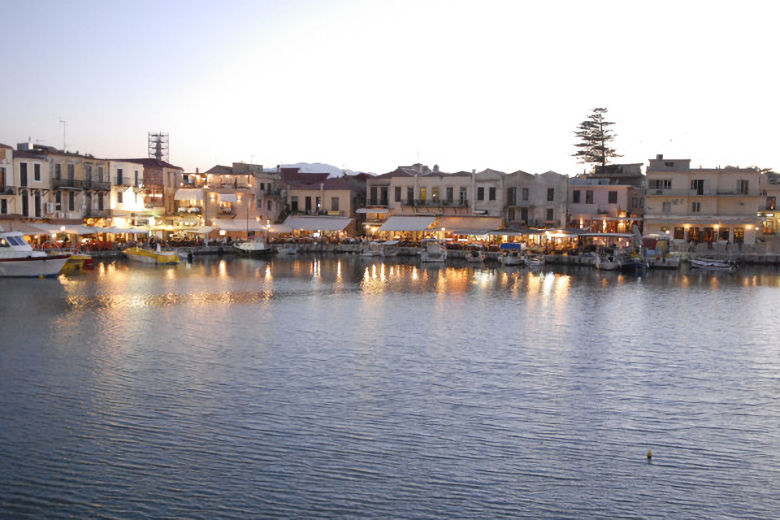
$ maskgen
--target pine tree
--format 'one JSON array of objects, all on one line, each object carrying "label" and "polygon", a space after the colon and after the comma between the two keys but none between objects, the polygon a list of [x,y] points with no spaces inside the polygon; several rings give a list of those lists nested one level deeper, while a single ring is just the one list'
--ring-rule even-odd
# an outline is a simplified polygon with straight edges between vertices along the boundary
[{"label": "pine tree", "polygon": [[615,135],[610,128],[615,122],[605,121],[605,116],[607,112],[607,108],[594,108],[592,112],[587,119],[580,124],[575,134],[581,141],[575,145],[578,149],[576,153],[571,155],[579,158],[579,162],[599,165],[602,167],[606,166],[610,158],[622,157],[615,150],[609,146]]}]

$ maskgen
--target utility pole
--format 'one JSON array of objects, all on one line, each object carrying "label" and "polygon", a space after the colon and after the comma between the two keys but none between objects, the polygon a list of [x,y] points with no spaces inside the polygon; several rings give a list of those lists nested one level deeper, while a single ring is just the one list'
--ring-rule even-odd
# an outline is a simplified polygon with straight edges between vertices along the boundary
[{"label": "utility pole", "polygon": [[63,120],[59,120],[59,123],[62,124],[63,128],[63,152],[66,151],[66,129],[67,121]]}]

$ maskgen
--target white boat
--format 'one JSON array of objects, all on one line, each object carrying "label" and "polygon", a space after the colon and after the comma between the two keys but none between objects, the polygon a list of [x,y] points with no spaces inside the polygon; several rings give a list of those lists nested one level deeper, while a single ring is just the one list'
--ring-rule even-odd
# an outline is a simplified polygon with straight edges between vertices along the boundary
[{"label": "white boat", "polygon": [[71,256],[70,254],[59,254],[49,255],[42,251],[35,251],[20,232],[1,232],[0,237],[0,277],[55,277],[60,274],[63,267]]},{"label": "white boat", "polygon": [[525,259],[522,251],[518,250],[507,250],[498,256],[498,260],[501,265],[508,266],[517,266],[525,264]]},{"label": "white boat", "polygon": [[701,258],[694,258],[688,259],[692,268],[711,270],[735,270],[737,267],[736,263],[728,260],[723,260],[703,257]]},{"label": "white boat", "polygon": [[398,240],[387,240],[380,245],[381,256],[386,257],[393,257],[398,256],[399,252],[398,244],[401,242]]},{"label": "white boat", "polygon": [[466,252],[466,258],[467,262],[480,263],[484,262],[485,256],[484,252],[479,250],[470,250]]},{"label": "white boat", "polygon": [[255,257],[263,257],[268,256],[274,252],[273,248],[269,246],[261,239],[253,239],[239,242],[234,242],[233,246],[241,255]]},{"label": "white boat", "polygon": [[180,262],[179,254],[175,251],[167,250],[163,250],[158,246],[157,250],[150,250],[137,247],[132,247],[128,248],[123,251],[128,259],[136,262],[159,265],[174,265]]},{"label": "white boat", "polygon": [[532,255],[525,258],[525,264],[529,267],[542,267],[545,263],[545,259],[543,255]]},{"label": "white boat", "polygon": [[651,268],[668,269],[679,269],[681,262],[681,257],[677,254],[668,254],[666,255],[647,256],[646,259]]},{"label": "white boat", "polygon": [[444,243],[437,239],[426,239],[422,241],[421,261],[424,263],[443,262],[447,259],[447,251]]},{"label": "white boat", "polygon": [[294,255],[298,253],[298,249],[295,245],[291,244],[285,244],[276,248],[276,253],[280,255]]},{"label": "white boat", "polygon": [[602,270],[606,270],[611,271],[620,270],[622,265],[620,260],[618,256],[614,254],[600,254],[596,256],[594,266],[595,264],[596,269]]}]

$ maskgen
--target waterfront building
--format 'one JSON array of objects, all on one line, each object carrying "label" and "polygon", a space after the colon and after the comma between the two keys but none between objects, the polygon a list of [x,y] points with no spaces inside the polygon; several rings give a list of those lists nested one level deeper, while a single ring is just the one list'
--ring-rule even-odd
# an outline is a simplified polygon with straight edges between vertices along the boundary
[{"label": "waterfront building", "polygon": [[757,214],[761,222],[761,237],[767,240],[777,241],[778,233],[780,229],[780,215],[778,211],[777,203],[780,198],[780,174],[773,172],[766,172],[761,175],[759,183],[761,199],[758,213]]},{"label": "waterfront building", "polygon": [[0,143],[0,220],[12,218],[18,215],[16,207],[17,198],[16,195],[16,186],[14,180],[13,147]]},{"label": "waterfront building", "polygon": [[111,184],[110,190],[110,204],[112,225],[119,227],[130,227],[133,223],[134,217],[144,214],[145,210],[144,198],[141,193],[143,176],[143,166],[137,163],[109,160],[109,176]]},{"label": "waterfront building", "polygon": [[164,161],[153,158],[137,158],[135,159],[113,159],[109,162],[120,163],[128,163],[137,165],[132,167],[134,188],[135,188],[135,177],[136,166],[140,167],[141,175],[141,184],[137,186],[139,196],[143,201],[143,210],[136,211],[132,217],[132,225],[137,226],[148,225],[152,226],[164,224],[167,216],[175,214],[175,194],[179,181],[179,175],[184,169]]},{"label": "waterfront building", "polygon": [[490,169],[486,169],[478,173],[472,173],[473,183],[472,193],[474,193],[472,208],[472,214],[499,217],[503,216],[506,200],[505,182],[507,177],[506,173]]},{"label": "waterfront building", "polygon": [[582,175],[569,180],[569,203],[568,208],[569,218],[568,227],[602,233],[631,233],[635,224],[641,229],[642,219],[642,211],[641,204],[642,192],[641,188],[634,185],[622,184],[614,184],[612,179],[587,175]]},{"label": "waterfront building", "polygon": [[567,190],[568,177],[564,175],[551,171],[541,174],[530,174],[519,170],[508,175],[504,181],[506,194],[505,215],[506,223],[509,228],[518,229],[524,227],[551,228],[558,228],[564,226],[566,221],[568,195]]},{"label": "waterfront building", "polygon": [[755,168],[741,168],[728,166],[724,168],[690,168],[691,159],[667,159],[659,155],[649,161],[645,199],[645,233],[669,233],[677,245],[688,244],[692,248],[699,244],[706,244],[707,248],[725,249],[733,243],[741,248],[743,244],[755,244],[757,227],[761,226],[757,214],[761,206],[760,171]]}]

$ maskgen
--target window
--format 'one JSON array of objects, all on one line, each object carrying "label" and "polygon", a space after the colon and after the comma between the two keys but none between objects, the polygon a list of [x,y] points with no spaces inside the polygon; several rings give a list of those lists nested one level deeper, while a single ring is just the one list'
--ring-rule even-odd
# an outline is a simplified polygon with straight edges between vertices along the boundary
[{"label": "window", "polygon": [[269,200],[267,200],[267,211],[272,211],[272,202],[269,198]]},{"label": "window", "polygon": [[522,188],[522,200],[524,201],[528,201],[529,199],[529,189],[527,188]]},{"label": "window", "polygon": [[118,204],[122,204],[123,202],[123,192],[119,191],[117,193],[117,202]]},{"label": "window", "polygon": [[671,211],[671,202],[663,202],[662,205],[662,213],[670,213]]},{"label": "window", "polygon": [[554,219],[554,209],[552,208],[548,208],[546,211],[546,220],[549,221],[553,221]]},{"label": "window", "polygon": [[299,211],[298,204],[298,196],[292,196],[291,199],[291,211],[293,212],[297,212]]},{"label": "window", "polygon": [[310,196],[306,196],[304,202],[304,208],[306,212],[310,212],[312,209],[312,199]]},{"label": "window", "polygon": [[496,200],[496,188],[494,187],[490,187],[488,196],[489,200],[493,201]]},{"label": "window", "polygon": [[676,239],[680,240],[684,239],[684,228],[682,227],[676,227],[675,226],[673,235],[675,240]]},{"label": "window", "polygon": [[396,202],[400,202],[401,200],[401,188],[402,187],[398,186],[394,188],[394,201]]},{"label": "window", "polygon": [[432,199],[432,201],[438,201],[440,198],[439,194],[440,196],[439,188],[437,187],[433,187],[431,191]]},{"label": "window", "polygon": [[91,181],[92,179],[92,166],[90,165],[86,165],[85,168],[85,177],[87,181]]},{"label": "window", "polygon": [[321,198],[319,197],[315,197],[315,205],[317,212],[321,211],[322,209]]},{"label": "window", "polygon": [[465,187],[461,187],[460,189],[459,200],[461,205],[466,205],[467,203],[467,188]]},{"label": "window", "polygon": [[0,214],[7,214],[7,200],[5,199],[0,199]]},{"label": "window", "polygon": [[581,191],[579,190],[574,190],[572,196],[572,202],[575,203],[580,203],[581,195]]},{"label": "window", "polygon": [[692,202],[691,205],[691,212],[694,213],[700,213],[701,209],[701,203],[699,202]]},{"label": "window", "polygon": [[741,194],[747,195],[749,190],[749,181],[747,180],[740,180],[738,183],[738,192]]},{"label": "window", "polygon": [[372,205],[377,205],[378,203],[378,189],[375,185],[370,188],[370,196],[369,203]]},{"label": "window", "polygon": [[554,188],[548,188],[547,191],[547,201],[554,201]]},{"label": "window", "polygon": [[57,180],[61,179],[62,171],[61,165],[62,164],[59,163],[55,164],[55,179]]},{"label": "window", "polygon": [[730,228],[719,228],[718,234],[718,238],[719,240],[728,241],[730,237]]},{"label": "window", "polygon": [[765,209],[769,211],[775,211],[776,209],[776,196],[768,196],[766,200],[766,204]]},{"label": "window", "polygon": [[28,186],[27,169],[27,163],[20,163],[20,186]]},{"label": "window", "polygon": [[484,187],[478,187],[477,190],[477,200],[481,201],[484,200]]},{"label": "window", "polygon": [[29,216],[29,198],[27,194],[26,193],[22,195],[22,215],[26,217]]},{"label": "window", "polygon": [[74,165],[72,164],[68,164],[67,167],[67,177],[69,181],[73,181],[74,179],[75,174],[74,169]]},{"label": "window", "polygon": [[58,191],[56,192],[55,193],[55,210],[57,211],[61,211],[62,207],[62,192]]},{"label": "window", "polygon": [[98,180],[99,182],[103,182],[104,172],[104,168],[101,166],[99,166],[98,169]]},{"label": "window", "polygon": [[75,207],[75,192],[69,190],[68,195],[68,211],[74,211]]},{"label": "window", "polygon": [[6,184],[5,175],[6,171],[5,168],[0,168],[0,191],[4,190]]},{"label": "window", "polygon": [[36,181],[40,181],[41,179],[41,165],[39,164],[34,164],[33,169],[34,167],[34,180]]},{"label": "window", "polygon": [[671,189],[671,179],[650,179],[648,182],[648,188],[654,190]]},{"label": "window", "polygon": [[704,193],[704,180],[702,179],[693,179],[691,182],[691,190],[695,191],[697,195],[703,195]]},{"label": "window", "polygon": [[446,190],[446,201],[451,203],[453,201],[454,197],[454,191],[453,187],[447,187]]},{"label": "window", "polygon": [[380,204],[386,206],[388,205],[388,188],[389,187],[385,186],[380,188]]},{"label": "window", "polygon": [[616,204],[618,201],[618,195],[617,191],[610,190],[612,191],[608,191],[608,203],[611,204]]},{"label": "window", "polygon": [[423,187],[422,186],[419,190],[419,193],[420,201],[425,202],[427,199],[427,188]]},{"label": "window", "polygon": [[117,185],[123,185],[124,180],[123,179],[123,169],[117,169],[117,173],[116,180]]},{"label": "window", "polygon": [[104,201],[105,197],[102,195],[98,195],[98,209],[99,211],[103,211],[104,209]]},{"label": "window", "polygon": [[593,204],[593,191],[591,190],[586,190],[585,195],[585,204]]},{"label": "window", "polygon": [[640,208],[640,198],[636,197],[632,197],[631,202],[631,207],[632,209],[636,208]]},{"label": "window", "polygon": [[665,167],[674,167],[674,164],[676,164],[672,161],[667,161],[664,163]]},{"label": "window", "polygon": [[134,184],[137,188],[139,185],[139,172],[136,170],[134,173]]},{"label": "window", "polygon": [[414,188],[412,187],[407,187],[407,202],[408,204],[412,204],[414,200]]},{"label": "window", "polygon": [[332,197],[331,200],[331,210],[334,211],[339,211],[339,198],[337,197]]},{"label": "window", "polygon": [[[507,191],[507,205],[512,205],[516,204],[516,188],[508,188]],[[513,220],[513,217],[512,219],[509,220]]]}]

